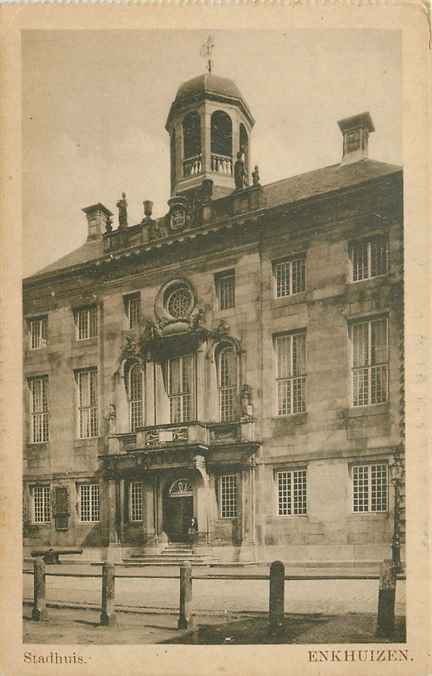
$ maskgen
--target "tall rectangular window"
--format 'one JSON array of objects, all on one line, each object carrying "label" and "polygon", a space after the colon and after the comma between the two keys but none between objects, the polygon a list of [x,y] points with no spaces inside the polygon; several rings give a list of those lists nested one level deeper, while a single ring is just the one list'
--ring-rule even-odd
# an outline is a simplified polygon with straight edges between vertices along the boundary
[{"label": "tall rectangular window", "polygon": [[132,330],[139,327],[141,318],[141,299],[139,293],[135,293],[129,295],[125,297],[125,306],[127,322],[128,329]]},{"label": "tall rectangular window", "polygon": [[47,442],[49,438],[48,399],[48,375],[34,377],[29,379],[31,419],[31,434],[30,432],[31,443],[40,443]]},{"label": "tall rectangular window", "polygon": [[143,367],[137,363],[130,368],[129,375],[129,409],[130,431],[134,432],[144,424],[144,374]]},{"label": "tall rectangular window", "polygon": [[170,423],[186,422],[193,420],[194,412],[193,400],[194,386],[194,364],[192,355],[188,355],[168,360],[167,365],[168,393],[170,404]]},{"label": "tall rectangular window", "polygon": [[306,477],[306,469],[281,471],[277,472],[278,508],[278,515],[293,515],[306,514],[307,510]]},{"label": "tall rectangular window", "polygon": [[277,414],[282,416],[305,412],[305,384],[306,380],[305,357],[305,343],[306,333],[304,331],[276,336],[275,341],[277,364],[277,377],[276,381],[277,389]]},{"label": "tall rectangular window", "polygon": [[143,521],[143,482],[131,482],[129,485],[129,511],[130,521]]},{"label": "tall rectangular window", "polygon": [[369,465],[363,465],[353,466],[352,470],[353,492],[353,512],[385,512],[388,508],[388,473],[386,464],[371,464]]},{"label": "tall rectangular window", "polygon": [[34,318],[29,321],[30,337],[30,349],[33,350],[41,349],[47,345],[48,319],[47,315],[42,317]]},{"label": "tall rectangular window", "polygon": [[238,514],[238,501],[237,478],[236,474],[226,474],[219,477],[219,501],[221,518],[235,518]]},{"label": "tall rectangular window", "polygon": [[234,269],[230,271],[218,274],[215,279],[217,292],[218,306],[219,310],[223,310],[235,307],[235,274]]},{"label": "tall rectangular window", "polygon": [[353,386],[353,406],[363,406],[371,404],[378,404],[387,401],[388,393],[388,325],[387,318],[380,318],[361,321],[351,324],[353,364],[352,368]]},{"label": "tall rectangular window", "polygon": [[86,340],[97,336],[97,305],[93,305],[83,308],[81,308],[75,311],[76,340]]},{"label": "tall rectangular window", "polygon": [[99,484],[95,483],[88,484],[79,484],[79,513],[81,522],[98,522],[100,519],[100,505]]},{"label": "tall rectangular window", "polygon": [[275,263],[273,267],[274,280],[275,284],[275,294],[277,298],[293,295],[301,292],[305,290],[305,256],[300,256],[283,260]]},{"label": "tall rectangular window", "polygon": [[33,486],[32,491],[32,522],[35,524],[45,524],[50,522],[51,518],[50,490],[50,486]]},{"label": "tall rectangular window", "polygon": [[234,420],[238,414],[237,407],[237,383],[238,379],[237,372],[237,356],[232,345],[226,345],[221,348],[217,354],[218,376],[219,399],[220,419],[221,422],[228,422]]},{"label": "tall rectangular window", "polygon": [[98,434],[98,403],[97,380],[97,368],[92,368],[76,372],[78,403],[78,432],[79,438],[85,438],[96,437]]},{"label": "tall rectangular window", "polygon": [[386,236],[378,236],[351,243],[350,248],[350,256],[352,268],[352,281],[359,281],[376,277],[387,273],[388,269],[388,244]]}]

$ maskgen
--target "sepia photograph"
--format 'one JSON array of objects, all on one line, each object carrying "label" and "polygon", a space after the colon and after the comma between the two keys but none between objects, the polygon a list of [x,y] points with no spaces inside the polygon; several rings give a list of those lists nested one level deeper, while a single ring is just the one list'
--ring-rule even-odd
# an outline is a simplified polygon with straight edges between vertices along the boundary
[{"label": "sepia photograph", "polygon": [[341,661],[379,661],[406,662],[406,533],[404,335],[404,254],[401,59],[401,34],[397,31],[330,29],[246,31],[216,30],[30,30],[22,32],[23,296],[23,619],[24,663],[76,663],[79,657],[53,650],[39,660],[33,644],[309,644],[310,662],[330,661],[333,644],[363,644],[352,658],[340,648]]}]

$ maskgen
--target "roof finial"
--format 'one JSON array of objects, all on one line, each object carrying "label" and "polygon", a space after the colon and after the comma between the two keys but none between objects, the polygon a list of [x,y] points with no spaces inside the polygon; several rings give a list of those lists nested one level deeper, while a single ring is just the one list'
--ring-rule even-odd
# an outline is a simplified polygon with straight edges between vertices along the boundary
[{"label": "roof finial", "polygon": [[211,75],[213,65],[212,54],[215,45],[214,40],[212,35],[209,35],[206,41],[202,46],[200,52],[201,56],[207,59],[207,70]]}]

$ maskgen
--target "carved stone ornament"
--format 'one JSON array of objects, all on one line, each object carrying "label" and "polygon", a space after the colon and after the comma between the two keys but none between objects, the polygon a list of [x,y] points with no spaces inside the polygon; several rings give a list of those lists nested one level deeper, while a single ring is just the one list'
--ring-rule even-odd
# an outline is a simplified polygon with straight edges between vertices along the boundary
[{"label": "carved stone ornament", "polygon": [[186,224],[186,209],[181,205],[177,205],[179,206],[174,206],[171,212],[170,217],[170,226],[171,230],[176,231],[180,230],[184,228]]}]

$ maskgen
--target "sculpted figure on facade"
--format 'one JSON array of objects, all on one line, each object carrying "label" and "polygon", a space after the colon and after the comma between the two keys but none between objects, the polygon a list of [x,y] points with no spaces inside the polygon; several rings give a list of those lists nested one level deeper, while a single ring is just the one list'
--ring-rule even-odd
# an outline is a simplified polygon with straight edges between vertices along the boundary
[{"label": "sculpted figure on facade", "polygon": [[127,207],[128,206],[126,198],[126,195],[123,191],[122,198],[118,201],[116,205],[119,211],[118,217],[119,223],[119,228],[126,228],[128,224]]},{"label": "sculpted figure on facade", "polygon": [[248,181],[247,178],[247,172],[246,167],[245,156],[243,151],[239,151],[237,154],[237,159],[235,163],[234,168],[235,188],[238,190],[242,189],[247,186]]},{"label": "sculpted figure on facade", "polygon": [[260,180],[259,169],[258,165],[255,165],[254,170],[252,173],[252,181],[254,186],[259,186],[260,184]]},{"label": "sculpted figure on facade", "polygon": [[116,434],[116,417],[117,419],[116,411],[116,407],[114,403],[110,403],[108,412],[105,417],[107,432],[110,436]]},{"label": "sculpted figure on facade", "polygon": [[251,387],[247,384],[242,384],[240,392],[241,418],[248,418],[253,417],[253,413],[252,394]]}]

